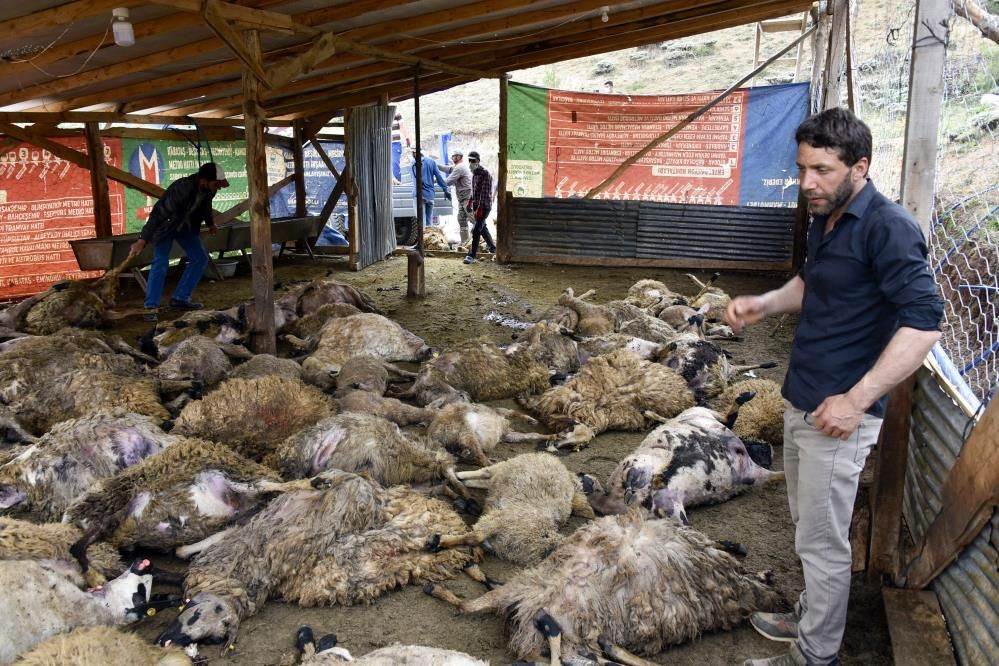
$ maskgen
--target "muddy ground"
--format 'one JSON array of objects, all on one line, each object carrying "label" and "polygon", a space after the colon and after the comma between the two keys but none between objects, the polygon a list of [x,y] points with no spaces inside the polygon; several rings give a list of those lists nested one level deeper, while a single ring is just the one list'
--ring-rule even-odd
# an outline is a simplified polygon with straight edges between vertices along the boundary
[{"label": "muddy ground", "polygon": [[[426,259],[427,298],[415,300],[406,299],[406,258],[396,256],[359,272],[350,272],[341,259],[282,258],[275,263],[276,281],[306,280],[332,270],[340,280],[367,292],[385,313],[439,348],[474,335],[486,335],[500,343],[509,343],[523,326],[551,304],[565,287],[573,287],[577,293],[593,287],[598,302],[624,297],[629,286],[641,278],[656,278],[679,292],[691,293],[693,284],[678,270],[570,267],[547,265],[502,265],[487,261],[466,267],[457,256]],[[450,606],[424,595],[416,585],[387,595],[364,607],[303,608],[274,601],[242,624],[234,651],[220,658],[218,647],[206,647],[201,655],[213,664],[272,665],[291,652],[296,627],[308,623],[319,633],[336,632],[342,645],[357,655],[394,643],[421,644],[462,650],[496,664],[509,663],[514,657],[506,651],[501,618],[492,615],[460,616]],[[742,542],[750,552],[744,563],[749,570],[772,570],[781,589],[793,600],[803,585],[783,484],[752,491],[721,505],[690,510],[691,525],[714,537]],[[891,664],[889,639],[879,588],[861,575],[855,578],[841,664]],[[766,641],[746,624],[733,631],[708,634],[656,656],[654,662],[682,665],[741,664],[744,658],[776,654],[786,649],[784,645]],[[745,341],[726,344],[738,363],[775,359],[782,366],[759,374],[781,381],[786,364],[793,325],[793,320],[774,332],[774,321],[748,331]],[[645,433],[614,433],[603,433],[586,448],[562,459],[571,470],[594,473],[604,480],[618,461],[636,447]],[[210,307],[225,307],[252,296],[248,267],[242,264],[236,278],[222,282],[202,282],[194,296]],[[755,293],[781,284],[783,275],[731,274],[718,283],[731,294]],[[137,628],[141,634],[151,639],[176,616],[174,611],[164,611]],[[483,568],[491,577],[502,581],[514,575],[513,567],[487,555]],[[446,585],[464,597],[479,595],[483,589],[461,577]],[[134,321],[118,326],[117,331],[130,339],[149,326]],[[142,305],[135,286],[125,289],[121,305]],[[522,446],[502,445],[497,457],[508,457],[524,450]],[[167,567],[182,568],[181,561],[162,558]],[[780,451],[775,453],[775,467],[781,467]]]}]

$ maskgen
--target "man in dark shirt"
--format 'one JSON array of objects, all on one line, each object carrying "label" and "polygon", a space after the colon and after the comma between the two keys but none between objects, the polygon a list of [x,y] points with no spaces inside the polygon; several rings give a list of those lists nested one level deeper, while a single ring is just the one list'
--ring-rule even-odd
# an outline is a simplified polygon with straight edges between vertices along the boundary
[{"label": "man in dark shirt", "polygon": [[491,210],[492,196],[492,176],[485,167],[481,164],[479,154],[475,151],[470,151],[468,158],[468,164],[472,174],[472,193],[465,209],[475,217],[469,254],[463,260],[465,264],[470,264],[475,262],[479,242],[481,237],[485,240],[489,252],[495,253],[496,247],[486,223],[487,218]]},{"label": "man in dark shirt", "polygon": [[218,189],[230,185],[221,168],[213,162],[202,164],[198,172],[174,181],[154,206],[137,240],[130,247],[130,257],[139,254],[147,243],[152,243],[154,255],[147,282],[145,304],[147,321],[156,321],[165,281],[172,245],[175,240],[183,249],[187,257],[187,264],[170,300],[169,307],[186,310],[202,309],[202,305],[191,301],[190,296],[200,280],[208,261],[208,255],[198,235],[203,221],[211,234],[217,233],[211,203]]},{"label": "man in dark shirt", "polygon": [[917,369],[939,336],[942,307],[927,261],[927,246],[918,225],[906,211],[879,193],[867,178],[873,145],[869,127],[845,109],[833,109],[808,117],[797,130],[799,182],[813,219],[808,234],[806,262],[801,272],[780,288],[762,295],[736,297],[725,314],[735,332],[769,315],[800,312],[783,393],[785,399],[784,462],[791,515],[796,528],[795,545],[803,567],[805,587],[793,614],[755,613],[751,618],[752,625],[767,638],[793,643],[789,652],[778,657],[745,661],[745,666],[798,666],[835,664],[845,627],[852,566],[849,529],[860,473],[879,434],[887,392]]}]

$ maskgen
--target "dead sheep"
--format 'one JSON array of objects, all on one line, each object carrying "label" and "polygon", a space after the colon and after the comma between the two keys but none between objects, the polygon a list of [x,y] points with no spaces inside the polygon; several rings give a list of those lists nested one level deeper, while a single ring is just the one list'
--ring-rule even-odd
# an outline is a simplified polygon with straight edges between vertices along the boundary
[{"label": "dead sheep", "polygon": [[82,580],[72,570],[49,563],[21,560],[17,561],[0,561],[0,636],[6,637],[0,643],[0,664],[10,664],[21,654],[54,635],[67,632],[77,627],[97,625],[120,626],[132,623],[144,616],[150,595],[153,576],[145,572],[150,566],[148,560],[137,561],[129,570],[94,591],[81,590]]},{"label": "dead sheep", "polygon": [[197,380],[207,387],[213,386],[228,377],[233,368],[232,360],[246,360],[253,357],[253,353],[240,345],[224,344],[203,336],[194,336],[181,342],[169,356],[155,371],[159,379],[172,380]]},{"label": "dead sheep", "polygon": [[115,270],[94,281],[68,281],[56,283],[40,294],[28,298],[0,312],[0,326],[36,335],[50,335],[65,327],[95,328],[132,313],[128,312],[115,313],[112,309],[115,304],[115,288],[119,271]]},{"label": "dead sheep", "polygon": [[351,357],[345,362],[336,378],[337,387],[335,395],[339,395],[350,390],[362,390],[380,395],[384,395],[390,382],[400,382],[411,381],[416,378],[416,373],[404,370],[395,365],[375,356],[363,353]]},{"label": "dead sheep", "polygon": [[378,416],[358,413],[344,413],[321,421],[287,438],[268,462],[286,478],[302,479],[332,469],[366,474],[382,485],[411,484],[451,480],[458,489],[462,487],[454,476],[454,459],[443,449],[410,438],[401,432],[398,426]]},{"label": "dead sheep", "polygon": [[699,404],[703,404],[718,395],[726,389],[730,380],[739,373],[754,369],[775,367],[776,363],[772,361],[753,365],[732,365],[729,360],[729,354],[718,345],[693,333],[686,333],[677,336],[665,346],[659,357],[659,363],[677,372],[686,382]]},{"label": "dead sheep", "polygon": [[[0,517],[0,560],[34,560],[57,561],[78,569],[79,563],[70,548],[82,538],[82,531],[71,525],[60,523],[36,523]],[[89,588],[104,583],[106,579],[117,577],[127,568],[116,549],[105,543],[95,543],[90,546],[86,555],[91,569],[80,572]]]},{"label": "dead sheep", "polygon": [[525,351],[555,375],[566,375],[576,372],[580,365],[580,354],[575,337],[570,329],[558,325],[552,322],[541,321],[526,329],[516,342],[507,348],[507,354]]},{"label": "dead sheep", "polygon": [[[770,466],[769,445],[742,440],[719,419],[725,419],[729,425],[741,418],[738,405],[725,417],[701,406],[686,410],[649,433],[636,450],[619,463],[609,478],[606,492],[595,492],[590,495],[590,504],[600,514],[623,513],[633,506],[640,506],[655,518],[668,518],[687,524],[686,508],[724,501],[758,484],[783,479],[783,473],[774,473],[762,465]],[[752,402],[752,394],[743,394],[739,400]]]},{"label": "dead sheep", "polygon": [[508,409],[487,406],[476,403],[455,402],[445,406],[436,412],[428,428],[427,438],[444,447],[462,461],[487,466],[492,464],[489,455],[496,447],[500,441],[512,443],[547,442],[556,436],[536,433],[513,431],[509,419],[517,417],[536,423],[533,418]]},{"label": "dead sheep", "polygon": [[405,371],[390,363],[369,355],[351,357],[341,369],[336,378],[337,388],[334,394],[334,400],[339,412],[354,412],[378,416],[401,426],[417,423],[429,423],[434,414],[434,410],[410,405],[384,395],[390,379],[397,381],[411,380],[416,377],[415,373]]},{"label": "dead sheep", "polygon": [[448,241],[444,232],[440,227],[434,226],[426,226],[423,230],[423,249],[430,251],[442,251],[447,252],[452,250],[451,245]]},{"label": "dead sheep", "polygon": [[12,460],[0,466],[0,509],[30,510],[34,515],[46,520],[60,520],[69,504],[101,479],[110,477],[171,445],[177,438],[164,432],[158,420],[121,410],[107,410],[57,424],[46,434]]},{"label": "dead sheep", "polygon": [[187,404],[175,420],[174,432],[179,435],[202,438],[224,443],[248,458],[261,460],[273,451],[287,437],[334,413],[331,401],[317,389],[301,381],[279,377],[263,377],[252,379],[229,379],[199,400]]},{"label": "dead sheep", "polygon": [[84,543],[104,539],[116,547],[144,546],[165,551],[201,540],[252,514],[276,492],[281,492],[280,479],[275,471],[242,457],[223,445],[196,439],[181,439],[163,451],[112,477],[99,481],[68,507],[64,520],[85,529]]},{"label": "dead sheep", "polygon": [[624,301],[644,310],[650,315],[657,316],[662,309],[671,305],[686,304],[686,298],[680,294],[671,290],[662,282],[650,279],[644,279],[637,282],[629,288],[627,296]]},{"label": "dead sheep", "polygon": [[547,453],[531,453],[516,456],[510,459],[478,470],[458,472],[458,477],[467,487],[487,489],[483,513],[470,533],[458,535],[435,535],[428,546],[432,548],[450,548],[462,545],[473,546],[488,544],[498,557],[522,566],[535,565],[564,539],[558,529],[573,515],[592,518],[593,514],[579,481],[559,460]]},{"label": "dead sheep", "polygon": [[334,386],[336,377],[345,362],[355,355],[366,354],[391,362],[404,361],[422,361],[431,352],[424,341],[392,320],[375,313],[362,313],[356,315],[328,320],[316,336],[303,341],[292,336],[286,336],[286,341],[303,350],[311,350],[311,354],[302,361],[303,376],[307,381],[325,390],[331,390]]},{"label": "dead sheep", "polygon": [[163,359],[168,358],[180,343],[189,338],[199,336],[210,338],[221,344],[240,344],[245,340],[247,333],[246,320],[241,318],[241,313],[237,307],[222,311],[202,310],[185,312],[181,317],[171,321],[161,321],[139,338],[140,350],[148,355]]},{"label": "dead sheep", "polygon": [[486,338],[477,338],[462,342],[424,364],[421,368],[412,388],[395,396],[401,398],[412,397],[418,404],[439,406],[458,400],[471,400],[477,402],[484,402],[509,398],[522,394],[533,394],[543,392],[550,385],[550,373],[547,367],[538,362],[529,348],[502,349]]},{"label": "dead sheep", "polygon": [[783,445],[784,411],[784,404],[780,385],[771,380],[759,378],[736,381],[712,401],[715,409],[720,412],[728,412],[739,395],[749,392],[755,394],[754,398],[740,408],[738,418],[732,428],[736,435],[743,440],[753,440],[766,442],[773,446]]},{"label": "dead sheep", "polygon": [[159,636],[159,644],[185,647],[193,643],[235,642],[241,620],[253,614],[271,597],[304,606],[350,605],[369,602],[389,591],[408,584],[449,579],[481,556],[477,549],[459,549],[430,553],[424,546],[433,533],[461,533],[467,529],[459,515],[441,501],[427,497],[403,485],[385,489],[372,480],[333,469],[313,481],[318,488],[282,494],[240,528],[229,530],[198,554],[190,566],[183,590],[189,601],[174,623]]},{"label": "dead sheep", "polygon": [[300,380],[302,372],[301,365],[293,359],[281,358],[268,354],[257,354],[245,362],[236,366],[230,376],[231,378],[248,379],[270,376],[284,377],[295,380]]},{"label": "dead sheep", "polygon": [[707,306],[705,314],[706,320],[723,320],[725,312],[732,299],[722,290],[713,286],[720,274],[716,272],[710,277],[706,283],[702,282],[695,276],[691,274],[686,274],[699,288],[699,292],[689,299],[689,305],[697,309]]},{"label": "dead sheep", "polygon": [[380,417],[400,426],[420,423],[425,424],[429,423],[433,417],[435,409],[417,407],[404,403],[398,399],[381,396],[373,392],[361,390],[347,390],[339,393],[334,400],[339,412],[343,413],[352,412]]},{"label": "dead sheep", "polygon": [[4,405],[0,405],[0,450],[4,450],[8,447],[20,444],[29,444],[34,442],[37,438],[27,431],[14,411]]},{"label": "dead sheep", "polygon": [[572,288],[567,288],[559,298],[558,303],[563,306],[573,309],[579,314],[579,320],[575,330],[582,335],[593,336],[617,332],[624,323],[640,318],[647,315],[644,310],[624,301],[612,301],[602,306],[587,302],[581,298],[575,296]]},{"label": "dead sheep", "polygon": [[346,317],[363,312],[355,306],[345,303],[331,303],[322,305],[315,311],[301,317],[286,325],[280,332],[285,334],[289,334],[304,339],[316,335],[329,319]]},{"label": "dead sheep", "polygon": [[520,659],[538,658],[547,646],[553,665],[589,654],[602,654],[619,663],[645,663],[628,659],[628,651],[652,657],[670,646],[695,639],[706,632],[733,628],[753,611],[776,611],[786,607],[767,573],[747,574],[737,560],[700,532],[662,520],[644,520],[637,511],[625,515],[601,518],[583,525],[540,564],[517,574],[512,580],[476,599],[465,602],[439,586],[426,586],[426,592],[458,606],[465,614],[490,610],[505,618],[509,649]]},{"label": "dead sheep", "polygon": [[296,312],[301,317],[317,311],[324,305],[341,303],[353,306],[362,312],[380,314],[380,312],[370,297],[352,286],[332,280],[327,276],[293,288],[288,292],[296,297]]},{"label": "dead sheep", "polygon": [[598,434],[607,430],[644,430],[652,422],[670,418],[694,405],[694,398],[683,379],[673,370],[653,362],[643,360],[634,353],[622,349],[589,359],[575,376],[562,385],[554,387],[539,396],[519,399],[520,404],[540,416],[549,429],[560,432],[570,429],[575,431],[561,438],[557,446],[582,445]]},{"label": "dead sheep", "polygon": [[[488,663],[474,658],[464,653],[446,649],[408,645],[393,645],[377,649],[361,657],[354,658],[346,649],[337,646],[337,635],[327,634],[316,640],[311,627],[302,625],[296,635],[296,646],[298,653],[298,664],[305,666],[330,666],[334,664],[350,663],[356,666],[396,666],[408,664],[423,666],[488,666]],[[292,663],[283,661],[282,666]]]},{"label": "dead sheep", "polygon": [[584,363],[592,357],[610,353],[620,348],[634,353],[644,360],[653,360],[658,359],[660,353],[665,345],[622,333],[612,333],[599,336],[580,336],[576,338],[580,359]]},{"label": "dead sheep", "polygon": [[133,633],[127,633],[113,627],[102,626],[79,627],[68,633],[54,636],[21,655],[16,666],[63,666],[69,664],[76,666],[191,666],[191,660],[181,649],[163,648],[150,644]]}]

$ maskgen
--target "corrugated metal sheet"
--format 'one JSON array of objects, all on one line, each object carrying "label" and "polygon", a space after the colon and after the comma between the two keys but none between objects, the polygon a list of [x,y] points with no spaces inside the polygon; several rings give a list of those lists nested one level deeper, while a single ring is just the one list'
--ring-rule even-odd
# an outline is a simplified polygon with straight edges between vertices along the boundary
[{"label": "corrugated metal sheet", "polygon": [[[945,616],[959,662],[974,666],[992,666],[999,663],[999,511],[994,511],[992,518],[975,540],[933,583]],[[940,490],[965,440],[968,417],[939,386],[931,373],[924,369],[919,372],[915,396],[903,508],[907,524],[914,540],[920,542],[941,507]]]},{"label": "corrugated metal sheet", "polygon": [[392,208],[392,191],[391,180],[383,171],[383,165],[391,165],[391,125],[396,107],[376,106],[356,107],[351,113],[346,132],[349,149],[349,162],[351,177],[357,188],[358,220],[351,220],[351,224],[357,224],[359,241],[358,256],[360,269],[382,259],[394,250],[396,244]]},{"label": "corrugated metal sheet", "polygon": [[787,264],[791,262],[795,213],[794,209],[670,204],[653,202],[546,198],[514,198],[511,213],[514,257],[543,256],[686,260],[702,263],[706,261],[732,261],[752,263]]}]

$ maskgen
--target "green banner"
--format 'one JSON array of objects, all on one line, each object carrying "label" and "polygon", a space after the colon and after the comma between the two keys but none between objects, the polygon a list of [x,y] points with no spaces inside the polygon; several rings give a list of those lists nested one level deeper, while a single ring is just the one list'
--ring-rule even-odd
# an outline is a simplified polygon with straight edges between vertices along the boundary
[{"label": "green banner", "polygon": [[514,83],[509,83],[508,88],[507,147],[507,189],[519,197],[539,197],[543,196],[544,168],[546,153],[548,120],[547,115],[548,89]]}]

